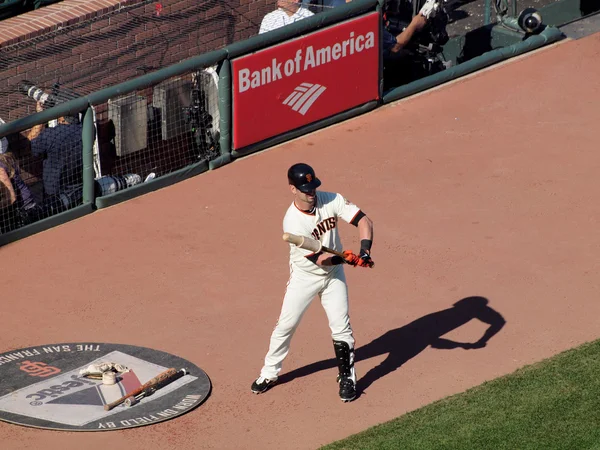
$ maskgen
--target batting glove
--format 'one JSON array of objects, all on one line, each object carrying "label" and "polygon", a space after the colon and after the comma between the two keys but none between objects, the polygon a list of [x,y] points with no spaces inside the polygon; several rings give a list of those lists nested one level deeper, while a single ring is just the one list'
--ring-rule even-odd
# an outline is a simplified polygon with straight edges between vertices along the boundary
[{"label": "batting glove", "polygon": [[363,251],[360,252],[358,264],[361,267],[367,267],[372,268],[374,264],[370,256],[367,252]]},{"label": "batting glove", "polygon": [[355,267],[359,264],[360,260],[359,256],[358,256],[351,251],[347,250],[343,252],[344,258],[345,263]]}]

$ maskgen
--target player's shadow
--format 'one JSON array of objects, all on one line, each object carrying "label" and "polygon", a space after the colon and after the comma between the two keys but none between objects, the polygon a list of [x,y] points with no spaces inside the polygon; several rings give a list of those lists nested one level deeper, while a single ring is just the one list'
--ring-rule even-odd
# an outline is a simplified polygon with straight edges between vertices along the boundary
[{"label": "player's shadow", "polygon": [[[449,308],[425,315],[404,326],[389,331],[368,344],[355,348],[355,358],[356,362],[364,361],[387,353],[386,359],[363,375],[358,374],[357,391],[359,395],[376,381],[401,367],[405,363],[416,356],[428,347],[445,350],[456,349],[463,349],[467,350],[483,348],[491,338],[501,330],[506,322],[502,315],[490,307],[488,299],[482,297],[474,296],[461,299]],[[489,325],[484,334],[475,342],[470,343],[454,341],[441,337],[467,323],[473,319],[477,319]],[[283,384],[297,378],[309,375],[322,370],[337,368],[335,357],[327,360],[319,361],[283,374],[279,377],[278,384]]]}]

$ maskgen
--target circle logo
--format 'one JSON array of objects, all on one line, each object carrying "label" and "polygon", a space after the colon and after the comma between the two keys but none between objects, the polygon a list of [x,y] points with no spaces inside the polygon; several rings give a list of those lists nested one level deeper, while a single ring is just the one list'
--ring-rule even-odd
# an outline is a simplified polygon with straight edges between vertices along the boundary
[{"label": "circle logo", "polygon": [[0,355],[0,420],[31,427],[71,431],[108,431],[149,425],[171,419],[188,412],[202,404],[209,396],[211,389],[210,379],[203,370],[186,360],[171,354],[147,348],[127,345],[100,343],[65,343],[40,346],[11,351]]}]

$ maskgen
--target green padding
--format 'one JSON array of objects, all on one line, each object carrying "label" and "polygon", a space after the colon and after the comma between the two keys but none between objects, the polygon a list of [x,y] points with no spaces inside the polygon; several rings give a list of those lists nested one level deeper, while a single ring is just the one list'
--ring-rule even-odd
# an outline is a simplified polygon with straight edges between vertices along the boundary
[{"label": "green padding", "polygon": [[491,0],[484,0],[484,26],[490,25],[491,21]]},{"label": "green padding", "polygon": [[226,164],[231,161],[231,140],[232,122],[231,118],[232,114],[232,94],[231,71],[231,65],[230,61],[226,59],[220,65],[218,69],[219,80],[218,81],[218,105],[220,118],[219,125],[220,136],[219,140],[220,150],[220,157],[209,162],[209,168],[213,170]]},{"label": "green padding", "polygon": [[95,173],[93,165],[93,149],[95,137],[95,130],[93,118],[93,110],[89,106],[87,110],[84,114],[82,132],[83,184],[83,201],[86,203],[94,203],[95,195],[95,188],[94,181]]},{"label": "green padding", "polygon": [[525,40],[509,46],[493,50],[444,71],[393,89],[386,92],[383,98],[383,103],[388,103],[414,94],[476,71],[496,63],[527,52],[553,42],[560,40],[563,36],[562,32],[558,29],[553,27],[547,27],[543,32],[538,35],[532,36]]},{"label": "green padding", "polygon": [[140,184],[134,186],[115,193],[96,198],[96,207],[99,209],[108,207],[122,202],[182,181],[202,173],[208,171],[208,163],[204,160],[147,182]]},{"label": "green padding", "polygon": [[245,55],[261,49],[317,30],[326,26],[338,23],[353,17],[367,12],[374,11],[378,4],[378,0],[354,0],[349,3],[334,8],[329,11],[320,13],[277,29],[232,44],[225,48],[230,59]]},{"label": "green padding", "polygon": [[85,204],[39,221],[32,224],[10,232],[5,234],[0,234],[0,246],[19,240],[68,222],[86,215],[94,211],[94,207],[93,204]]},{"label": "green padding", "polygon": [[372,101],[338,114],[280,135],[240,149],[235,150],[231,153],[234,158],[238,158],[264,149],[312,132],[319,129],[335,124],[370,111],[374,109],[379,105],[378,101]]},{"label": "green padding", "polygon": [[214,159],[209,161],[209,168],[210,170],[214,170],[227,164],[231,162],[232,158],[231,153],[226,153]]}]

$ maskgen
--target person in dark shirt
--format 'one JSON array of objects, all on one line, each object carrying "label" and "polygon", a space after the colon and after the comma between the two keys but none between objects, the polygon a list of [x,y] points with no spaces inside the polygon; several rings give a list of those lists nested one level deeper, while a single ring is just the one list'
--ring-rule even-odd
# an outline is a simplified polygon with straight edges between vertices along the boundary
[{"label": "person in dark shirt", "polygon": [[[32,155],[44,157],[43,168],[43,184],[45,197],[57,195],[66,190],[73,185],[78,185],[82,183],[82,125],[76,116],[66,116],[58,119],[58,126],[45,128],[42,124],[32,127],[27,136],[30,142]],[[43,106],[38,102],[36,109],[39,112],[43,110]]]}]

